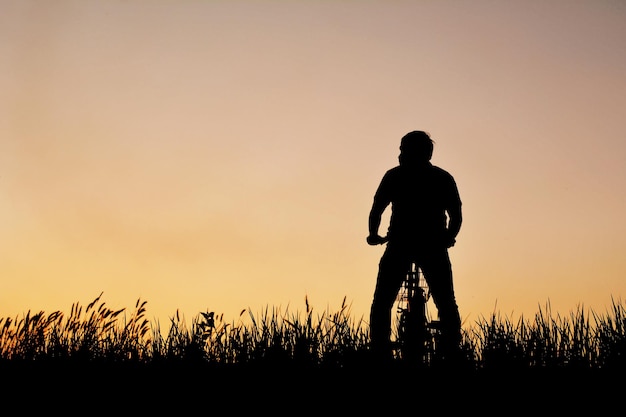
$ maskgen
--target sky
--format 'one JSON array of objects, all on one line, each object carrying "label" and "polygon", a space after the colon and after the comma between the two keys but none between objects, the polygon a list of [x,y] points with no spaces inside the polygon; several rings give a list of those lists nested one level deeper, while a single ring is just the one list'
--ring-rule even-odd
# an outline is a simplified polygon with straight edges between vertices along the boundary
[{"label": "sky", "polygon": [[355,322],[367,321],[382,247],[366,245],[367,219],[375,190],[385,171],[396,165],[400,138],[411,130],[426,130],[436,143],[432,162],[455,177],[463,203],[463,225],[455,246],[450,249],[457,300],[465,327],[495,313],[511,319],[532,318],[541,310],[565,317],[581,309],[605,314],[626,295],[626,3],[615,0],[433,1],[361,1],[115,0],[67,1],[0,0],[0,317],[20,317],[27,312],[69,312],[73,303],[86,305],[100,295],[108,307],[133,309],[137,300],[146,301],[147,317],[164,327],[177,312],[189,322],[201,312],[212,311],[234,322],[243,310],[259,315],[268,309],[284,315],[304,313],[307,300],[314,313],[338,312],[345,301]]}]

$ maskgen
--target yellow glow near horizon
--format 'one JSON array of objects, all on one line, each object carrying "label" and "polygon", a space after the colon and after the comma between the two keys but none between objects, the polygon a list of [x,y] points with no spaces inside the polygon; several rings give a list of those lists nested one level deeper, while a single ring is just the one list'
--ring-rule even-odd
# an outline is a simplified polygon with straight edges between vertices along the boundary
[{"label": "yellow glow near horizon", "polygon": [[417,2],[335,2],[329,3],[220,1],[86,2],[58,1],[53,4],[11,0],[3,2],[0,20],[1,91],[0,112],[0,277],[0,317],[19,315],[29,310],[68,310],[74,302],[88,303],[100,294],[112,308],[133,307],[138,297],[147,301],[148,314],[165,323],[178,309],[189,318],[207,309],[234,319],[244,307],[257,311],[267,306],[303,310],[305,296],[316,310],[339,308],[345,296],[356,318],[367,317],[382,248],[366,245],[367,217],[374,192],[384,172],[396,164],[400,136],[413,129],[429,130],[436,142],[433,160],[456,177],[464,205],[464,226],[451,253],[461,314],[470,322],[495,310],[507,314],[531,316],[549,301],[553,310],[566,314],[580,305],[602,311],[626,292],[626,246],[626,143],[622,127],[626,105],[626,56],[624,49],[626,9],[613,2]]}]

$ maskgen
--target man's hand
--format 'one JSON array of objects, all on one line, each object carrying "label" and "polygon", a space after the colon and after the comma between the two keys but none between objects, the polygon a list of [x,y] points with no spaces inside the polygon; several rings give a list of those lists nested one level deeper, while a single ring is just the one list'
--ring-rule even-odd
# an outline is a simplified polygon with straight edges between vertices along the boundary
[{"label": "man's hand", "polygon": [[373,235],[369,235],[366,240],[368,244],[373,246],[375,245],[379,245],[384,243],[387,242],[387,239],[377,234]]},{"label": "man's hand", "polygon": [[456,238],[449,233],[446,235],[445,242],[446,248],[450,248],[454,246],[456,242]]}]

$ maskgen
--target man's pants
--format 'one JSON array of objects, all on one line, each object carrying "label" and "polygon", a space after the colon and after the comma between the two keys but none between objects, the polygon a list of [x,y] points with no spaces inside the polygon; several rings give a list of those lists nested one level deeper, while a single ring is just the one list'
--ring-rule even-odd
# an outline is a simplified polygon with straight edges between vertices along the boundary
[{"label": "man's pants", "polygon": [[454,293],[451,263],[447,248],[436,248],[428,247],[412,248],[408,245],[395,244],[389,242],[383,255],[380,260],[377,280],[370,313],[370,334],[372,350],[377,354],[386,355],[391,355],[391,311],[396,300],[403,281],[409,272],[411,262],[415,262],[417,267],[421,268],[424,278],[429,287],[430,293],[437,310],[441,327],[441,347],[445,354],[459,349],[461,338],[461,323],[460,316]]}]

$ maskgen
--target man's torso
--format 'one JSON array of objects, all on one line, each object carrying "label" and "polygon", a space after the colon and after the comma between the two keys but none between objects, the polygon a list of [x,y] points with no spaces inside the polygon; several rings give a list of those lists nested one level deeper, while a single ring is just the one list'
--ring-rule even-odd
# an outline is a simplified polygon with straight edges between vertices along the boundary
[{"label": "man's torso", "polygon": [[410,239],[429,240],[441,238],[445,232],[447,223],[446,211],[451,205],[460,204],[460,199],[454,179],[449,173],[438,167],[430,165],[423,167],[415,167],[397,166],[386,172],[375,197],[390,202],[392,211],[388,233],[389,239]]}]

